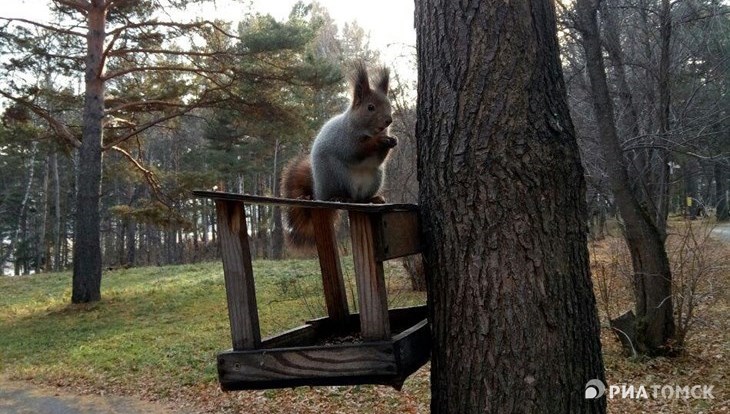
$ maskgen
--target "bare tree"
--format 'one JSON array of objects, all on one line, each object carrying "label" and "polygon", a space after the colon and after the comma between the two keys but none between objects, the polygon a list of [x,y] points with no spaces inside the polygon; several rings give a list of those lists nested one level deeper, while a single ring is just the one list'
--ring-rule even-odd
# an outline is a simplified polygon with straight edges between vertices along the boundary
[{"label": "bare tree", "polygon": [[604,64],[597,16],[599,3],[594,0],[577,0],[576,5],[579,27],[581,34],[595,115],[598,123],[600,139],[613,195],[624,222],[624,234],[631,254],[634,271],[634,290],[636,315],[615,326],[629,336],[635,348],[643,353],[656,354],[670,352],[669,342],[675,333],[671,295],[671,273],[664,243],[665,238],[647,210],[643,208],[631,187],[625,159],[619,140],[614,115],[613,103],[610,96]]}]

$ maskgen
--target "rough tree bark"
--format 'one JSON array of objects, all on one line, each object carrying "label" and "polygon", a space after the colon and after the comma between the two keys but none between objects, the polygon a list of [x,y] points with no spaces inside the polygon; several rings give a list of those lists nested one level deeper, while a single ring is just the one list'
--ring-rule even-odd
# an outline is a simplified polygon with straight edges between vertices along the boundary
[{"label": "rough tree bark", "polygon": [[605,412],[605,400],[584,400],[584,386],[589,379],[603,379],[599,327],[588,262],[585,193],[585,184],[559,61],[554,6],[550,0],[476,1],[423,0],[415,3],[419,69],[417,137],[420,197],[432,334],[432,413],[524,412],[529,413]]},{"label": "rough tree bark", "polygon": [[605,159],[612,192],[624,223],[624,235],[631,255],[634,274],[634,292],[636,313],[635,317],[629,318],[629,323],[635,330],[636,336],[631,339],[633,351],[651,355],[662,354],[672,350],[667,346],[674,333],[673,307],[671,297],[671,273],[662,235],[650,215],[641,205],[631,187],[623,154],[619,142],[614,118],[613,105],[609,94],[598,26],[597,13],[598,3],[594,0],[577,0],[576,5],[591,91],[601,144]]},{"label": "rough tree bark", "polygon": [[92,0],[88,6],[87,14],[87,53],[85,65],[85,83],[86,87],[84,99],[82,142],[79,151],[79,163],[74,246],[72,303],[86,303],[100,300],[101,270],[101,261],[99,201],[101,188],[102,154],[102,121],[104,114],[104,82],[102,78],[106,15],[106,8],[103,0]]}]

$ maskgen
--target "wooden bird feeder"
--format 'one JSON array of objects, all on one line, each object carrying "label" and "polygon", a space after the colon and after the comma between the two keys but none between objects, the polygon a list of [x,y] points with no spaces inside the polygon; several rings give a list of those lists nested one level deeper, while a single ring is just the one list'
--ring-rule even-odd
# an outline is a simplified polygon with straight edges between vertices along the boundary
[{"label": "wooden bird feeder", "polygon": [[[400,388],[406,378],[428,360],[430,352],[430,337],[425,306],[389,310],[383,271],[384,261],[420,252],[417,206],[410,204],[360,204],[287,199],[206,191],[193,191],[194,196],[215,200],[219,239],[223,264],[233,348],[218,355],[219,382],[224,391],[322,385],[384,384]],[[261,339],[244,204],[268,204],[311,208],[316,232],[316,242],[323,283],[327,316],[269,338]],[[346,210],[349,215],[353,257],[360,313],[354,315],[349,312],[333,225],[327,221],[328,211],[333,209]]]}]

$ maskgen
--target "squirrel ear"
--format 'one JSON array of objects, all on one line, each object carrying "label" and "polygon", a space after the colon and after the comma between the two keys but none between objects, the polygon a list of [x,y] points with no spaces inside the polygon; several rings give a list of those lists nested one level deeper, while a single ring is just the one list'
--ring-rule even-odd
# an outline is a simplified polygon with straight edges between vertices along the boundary
[{"label": "squirrel ear", "polygon": [[383,66],[379,68],[378,74],[376,82],[376,88],[380,91],[385,95],[389,94],[388,93],[389,79],[389,69]]},{"label": "squirrel ear", "polygon": [[354,63],[354,69],[351,80],[353,87],[353,100],[352,104],[354,108],[361,105],[367,95],[370,91],[370,87],[369,83],[367,70],[364,63],[361,60]]}]

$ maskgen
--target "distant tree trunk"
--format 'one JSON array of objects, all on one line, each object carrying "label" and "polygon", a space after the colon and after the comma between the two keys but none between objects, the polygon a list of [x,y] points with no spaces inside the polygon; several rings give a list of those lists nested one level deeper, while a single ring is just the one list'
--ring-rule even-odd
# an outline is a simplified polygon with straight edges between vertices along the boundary
[{"label": "distant tree trunk", "polygon": [[670,0],[662,0],[662,5],[660,13],[660,58],[658,78],[659,109],[658,114],[659,135],[663,140],[657,149],[652,150],[652,179],[650,183],[650,192],[653,196],[652,208],[654,223],[663,240],[667,239],[666,226],[669,208],[669,152],[663,148],[670,137],[670,113],[671,95],[670,72],[671,49],[672,23]]},{"label": "distant tree trunk", "polygon": [[730,220],[730,213],[728,208],[727,189],[727,177],[725,167],[720,162],[716,162],[714,166],[715,187],[716,209],[716,217],[718,221],[725,221]]},{"label": "distant tree trunk", "polygon": [[128,220],[125,239],[126,243],[126,265],[132,267],[136,265],[136,232],[137,226],[134,220],[130,218]]},{"label": "distant tree trunk", "polygon": [[14,235],[10,238],[10,242],[4,254],[0,259],[0,266],[4,265],[7,261],[10,255],[14,254],[15,269],[16,275],[19,274],[20,269],[18,265],[18,247],[24,239],[22,235],[24,232],[26,216],[35,174],[35,161],[37,153],[37,142],[31,142],[31,156],[28,165],[28,177],[18,213],[17,218],[18,219]]},{"label": "distant tree trunk", "polygon": [[39,273],[46,268],[45,263],[48,258],[46,246],[46,231],[48,223],[49,208],[48,197],[50,166],[50,156],[47,156],[44,163],[44,167],[42,189],[40,205],[42,209],[41,223],[38,227],[38,240],[36,248],[35,267],[36,273]]},{"label": "distant tree trunk", "polygon": [[79,152],[79,164],[73,262],[74,266],[73,273],[72,303],[86,303],[101,300],[101,275],[102,261],[100,241],[100,200],[102,165],[102,122],[104,114],[104,82],[102,78],[106,14],[105,0],[91,0],[87,18],[88,27],[85,81],[86,88],[84,100],[82,142]]},{"label": "distant tree trunk", "polygon": [[604,376],[599,337],[599,324],[589,268],[587,245],[585,183],[560,65],[553,2],[548,0],[478,1],[423,0],[415,3],[419,70],[417,136],[421,215],[432,335],[431,406],[432,413],[584,413],[605,412],[605,400],[584,400],[585,382]]},{"label": "distant tree trunk", "polygon": [[691,159],[684,165],[683,172],[684,183],[685,213],[686,217],[692,220],[697,218],[699,206],[698,187],[697,182],[699,169],[699,165],[696,159]]},{"label": "distant tree trunk", "polygon": [[612,192],[624,223],[624,234],[631,255],[634,274],[634,292],[636,311],[636,317],[632,323],[636,329],[636,337],[631,339],[638,352],[652,355],[665,353],[671,351],[667,346],[674,333],[673,307],[671,297],[671,273],[662,235],[648,212],[643,209],[631,187],[623,154],[619,142],[614,119],[613,106],[608,89],[597,20],[597,3],[593,0],[577,0],[576,5],[592,96],[601,144],[605,159]]},{"label": "distant tree trunk", "polygon": [[427,287],[425,275],[425,269],[423,263],[422,255],[412,255],[403,258],[402,261],[403,266],[410,279],[412,290],[419,292],[427,292]]},{"label": "distant tree trunk", "polygon": [[[666,165],[666,151],[653,148],[645,148],[634,151],[633,164],[636,174],[632,174],[632,183],[634,192],[651,215],[663,238],[666,238],[666,222],[668,211],[668,171],[662,167]],[[628,82],[621,43],[620,26],[616,20],[614,4],[603,4],[602,13],[605,29],[605,38],[603,44],[612,63],[612,67],[616,79],[619,102],[624,106],[623,115],[625,127],[628,132],[627,138],[635,138],[640,136],[641,132],[638,113],[634,102],[632,90]],[[668,104],[668,91],[660,91],[660,100],[662,107]],[[668,129],[668,119],[660,116],[661,120],[660,124],[665,126],[664,135]],[[662,85],[667,82],[661,81]]]},{"label": "distant tree trunk", "polygon": [[700,161],[701,169],[702,173],[701,174],[704,184],[702,195],[702,200],[705,206],[715,206],[717,203],[715,199],[715,194],[713,190],[714,170],[714,163],[711,161]]},{"label": "distant tree trunk", "polygon": [[61,188],[58,167],[58,155],[55,151],[51,158],[51,168],[53,176],[54,188],[54,244],[55,242],[53,271],[60,271],[63,266],[61,261],[62,255],[62,247],[65,242],[65,237],[62,233],[61,202]]},{"label": "distant tree trunk", "polygon": [[[284,244],[284,234],[281,207],[277,206],[274,206],[272,211],[273,217],[271,240],[272,246],[271,258],[275,260],[279,260],[283,258]],[[280,187],[278,183],[279,177],[279,161],[278,159],[280,147],[280,141],[277,139],[275,144],[272,185],[274,197],[280,197]]]}]

